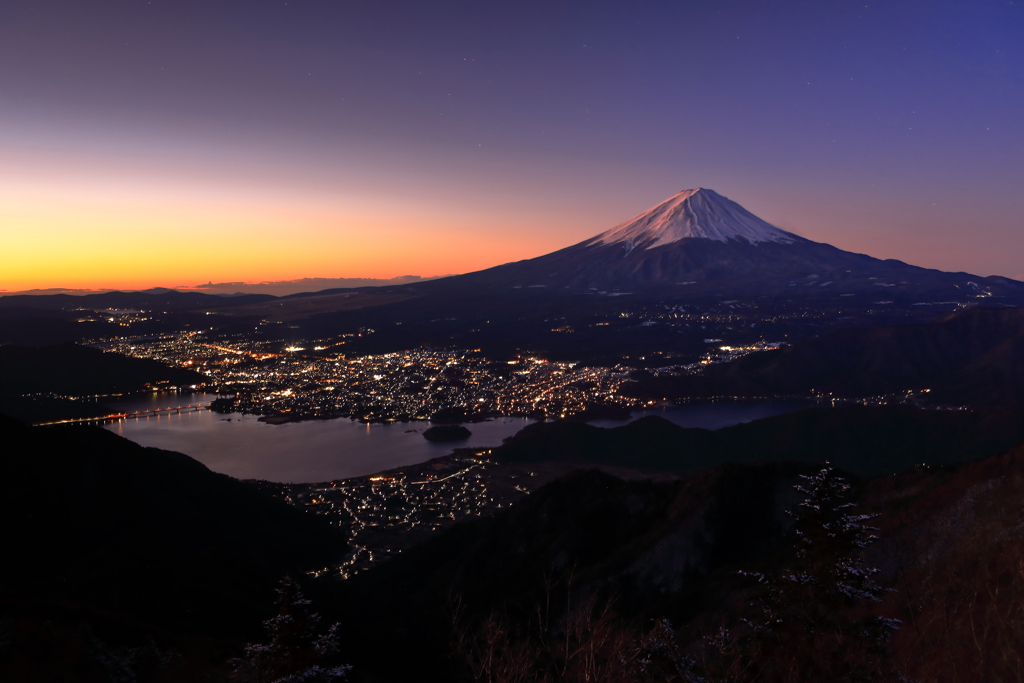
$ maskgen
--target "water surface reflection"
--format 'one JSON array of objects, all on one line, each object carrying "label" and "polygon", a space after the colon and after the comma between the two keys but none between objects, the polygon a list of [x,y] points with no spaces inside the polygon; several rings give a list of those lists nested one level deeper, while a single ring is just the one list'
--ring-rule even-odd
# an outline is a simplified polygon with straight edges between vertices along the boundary
[{"label": "water surface reflection", "polygon": [[[186,453],[216,471],[240,478],[255,478],[286,482],[310,482],[352,477],[412,464],[448,454],[455,447],[495,447],[531,422],[528,418],[497,418],[491,421],[466,425],[473,433],[468,440],[454,444],[432,443],[422,437],[422,431],[432,426],[425,422],[365,424],[344,419],[272,425],[260,422],[253,416],[200,411],[129,420],[107,424],[106,428],[143,445]],[[802,408],[807,404],[777,402],[773,403],[714,403],[645,411],[634,414],[633,419],[649,414],[657,414],[682,426],[715,429]],[[157,395],[133,397],[116,402],[117,407],[127,412],[149,408],[206,403],[216,397],[208,394]],[[622,426],[624,421],[600,420],[591,423],[603,427]]]}]

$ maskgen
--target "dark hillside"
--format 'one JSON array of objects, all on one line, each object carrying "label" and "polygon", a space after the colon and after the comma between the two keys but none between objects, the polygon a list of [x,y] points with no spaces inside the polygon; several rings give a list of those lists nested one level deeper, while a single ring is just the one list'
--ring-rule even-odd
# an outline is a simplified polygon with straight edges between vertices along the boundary
[{"label": "dark hillside", "polygon": [[50,631],[77,633],[80,626],[97,629],[97,638],[129,644],[146,634],[173,634],[172,641],[187,649],[212,637],[241,639],[253,636],[273,602],[272,589],[282,574],[322,567],[346,552],[345,536],[325,522],[274,499],[234,479],[214,472],[183,454],[142,447],[102,429],[90,427],[32,428],[0,415],[0,516],[3,520],[5,560],[0,566],[0,610],[22,626],[13,639],[25,638],[62,657],[68,642],[36,632],[46,620],[56,624]]},{"label": "dark hillside", "polygon": [[193,371],[169,366],[154,360],[134,358],[115,353],[105,353],[97,349],[69,343],[54,346],[34,347],[0,346],[0,412],[30,423],[108,415],[112,411],[99,403],[65,398],[137,392],[159,387],[165,388],[203,384],[207,377]]},{"label": "dark hillside", "polygon": [[56,315],[34,309],[0,309],[0,345],[41,346],[114,336],[121,334],[124,328],[108,321],[94,320],[87,322],[82,322],[60,315]]},{"label": "dark hillside", "polygon": [[924,399],[938,405],[1024,405],[1024,308],[976,308],[944,317],[934,323],[837,330],[778,351],[751,354],[731,363],[713,366],[700,375],[648,380],[630,390],[634,393],[661,397],[762,396],[816,393],[852,397],[871,396],[930,389]]},{"label": "dark hillside", "polygon": [[0,395],[17,395],[29,393],[51,393],[64,396],[83,396],[140,391],[152,385],[185,386],[205,382],[205,376],[190,370],[170,367],[154,360],[132,358],[115,353],[105,353],[97,349],[71,344],[63,344],[55,346],[35,347],[0,346]]},{"label": "dark hillside", "polygon": [[982,408],[960,411],[932,411],[902,406],[873,406],[853,405],[839,408],[814,408],[771,417],[714,431],[679,427],[657,416],[649,416],[620,427],[606,429],[575,422],[535,423],[525,428],[493,452],[497,458],[517,462],[563,461],[604,464],[687,475],[727,462],[776,461],[820,462],[826,459],[846,471],[865,477],[904,471],[922,463],[943,464],[967,461],[996,454],[1024,441],[1024,410],[1017,408]]},{"label": "dark hillside", "polygon": [[1024,525],[1024,445],[1006,453],[953,468],[925,468],[896,477],[882,477],[867,483],[862,500],[867,510],[882,513],[875,521],[881,539],[867,556],[872,564],[882,569],[884,581],[898,590],[890,593],[881,609],[895,614],[904,624],[893,640],[894,659],[908,679],[941,683],[965,681],[1020,681],[1024,676]]},{"label": "dark hillside", "polygon": [[[671,483],[625,482],[595,471],[582,471],[546,486],[508,510],[489,518],[456,525],[436,538],[341,585],[341,599],[351,639],[362,653],[361,668],[384,680],[459,680],[459,656],[452,657],[450,610],[458,604],[462,623],[473,624],[478,638],[484,638],[488,615],[500,620],[499,645],[514,648],[529,641],[561,642],[564,615],[592,597],[613,599],[614,620],[590,624],[634,635],[651,626],[651,617],[669,617],[683,651],[699,652],[702,637],[724,625],[742,634],[741,616],[755,593],[752,580],[738,575],[737,570],[777,573],[794,562],[789,515],[803,496],[791,487],[820,464],[731,464]],[[901,619],[886,665],[918,681],[1017,680],[1024,664],[1019,645],[1024,634],[1024,541],[1019,530],[1024,514],[1019,492],[1024,482],[1023,446],[1006,454],[956,466],[930,467],[864,481],[849,477],[859,512],[880,513],[870,524],[880,527],[880,541],[868,547],[867,565],[881,568],[879,579],[891,591],[870,613]],[[541,613],[553,615],[549,633],[528,630]],[[551,651],[525,649],[521,657],[547,657]],[[397,647],[408,655],[396,660],[385,655]],[[814,659],[815,651],[796,655]]]}]

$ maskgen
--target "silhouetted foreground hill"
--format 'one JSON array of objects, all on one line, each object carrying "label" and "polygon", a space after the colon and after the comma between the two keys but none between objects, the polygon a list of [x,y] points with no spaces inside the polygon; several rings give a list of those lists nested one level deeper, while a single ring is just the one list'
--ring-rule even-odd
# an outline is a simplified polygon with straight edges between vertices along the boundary
[{"label": "silhouetted foreground hill", "polygon": [[618,428],[600,428],[578,422],[540,422],[527,426],[494,452],[496,459],[520,462],[561,461],[604,464],[687,475],[727,462],[776,461],[819,462],[828,460],[841,469],[865,477],[904,471],[922,463],[948,464],[990,456],[1024,441],[1024,408],[979,408],[961,411],[935,411],[902,406],[874,406],[852,405],[838,408],[813,408],[758,420],[713,431],[680,427],[657,416],[648,416]]},{"label": "silhouetted foreground hill", "polygon": [[[804,497],[791,487],[820,464],[727,464],[674,483],[626,482],[596,471],[583,471],[548,485],[502,513],[456,526],[396,558],[342,584],[336,597],[360,666],[379,680],[471,680],[457,651],[460,638],[495,644],[492,653],[505,661],[543,668],[554,653],[538,643],[562,643],[570,614],[591,614],[589,604],[599,609],[570,646],[628,647],[628,639],[650,628],[653,618],[669,617],[681,652],[699,653],[704,637],[724,626],[742,631],[740,617],[756,583],[739,575],[738,570],[775,573],[795,560],[789,511]],[[1024,635],[1024,541],[1019,528],[1024,511],[1019,492],[1024,483],[1024,446],[1005,455],[958,466],[933,467],[864,481],[853,478],[853,500],[867,513],[877,513],[881,539],[867,554],[868,565],[881,568],[880,581],[893,591],[871,613],[902,620],[887,666],[920,681],[1013,680],[1024,661],[1019,645]],[[607,599],[614,606],[610,617],[598,607]],[[397,648],[403,658],[386,656]],[[796,655],[815,658],[815,651]]]},{"label": "silhouetted foreground hill", "polygon": [[851,397],[871,396],[930,389],[925,399],[938,405],[1024,405],[1024,308],[976,308],[947,316],[935,323],[837,330],[781,350],[749,355],[731,363],[710,367],[701,375],[670,378],[650,378],[629,391],[660,397],[759,396],[817,393]]},{"label": "silhouetted foreground hill", "polygon": [[[281,574],[322,567],[348,551],[343,534],[323,521],[255,490],[241,482],[213,472],[183,454],[142,447],[102,429],[89,427],[32,428],[0,415],[0,516],[3,520],[4,562],[0,563],[0,603],[8,617],[3,626],[22,652],[36,664],[71,657],[90,640],[80,633],[86,627],[101,641],[144,646],[148,636],[157,636],[163,648],[172,643],[189,658],[213,637],[238,639],[251,636],[274,602],[272,590]],[[108,680],[63,671],[59,680]],[[0,659],[0,668],[20,665],[8,653]],[[87,650],[80,659],[96,663]]]},{"label": "silhouetted foreground hill", "polygon": [[[709,572],[779,550],[790,523],[784,511],[800,500],[791,487],[802,473],[814,472],[814,466],[795,464],[724,466],[684,480],[658,484],[648,481],[626,482],[596,470],[582,471],[551,483],[503,513],[462,524],[380,566],[345,582],[341,588],[346,611],[358,613],[365,623],[352,623],[351,637],[365,642],[368,666],[387,672],[388,680],[451,680],[451,614],[457,603],[465,619],[481,619],[494,609],[521,621],[546,602],[555,613],[563,612],[568,599],[588,594],[615,596],[617,607],[628,615],[674,609],[697,610],[704,600],[697,591]],[[380,637],[410,651],[403,661],[382,662],[376,652]]]},{"label": "silhouetted foreground hill", "polygon": [[[170,367],[155,360],[135,358],[69,343],[52,346],[36,347],[0,346],[0,411],[28,422],[36,422],[108,414],[110,410],[100,404],[57,398],[68,396],[89,396],[142,391],[152,387],[186,386],[205,383],[205,376],[187,369]],[[56,394],[56,396],[26,397],[22,394]]]}]

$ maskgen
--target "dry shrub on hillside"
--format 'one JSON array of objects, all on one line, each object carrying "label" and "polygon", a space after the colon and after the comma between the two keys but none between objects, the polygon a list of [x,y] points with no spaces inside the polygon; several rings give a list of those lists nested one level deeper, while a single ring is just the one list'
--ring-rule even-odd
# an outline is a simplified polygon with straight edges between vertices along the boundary
[{"label": "dry shrub on hillside", "polygon": [[895,578],[901,592],[887,601],[900,609],[903,627],[893,640],[894,655],[909,678],[923,683],[1024,681],[1024,463],[1024,448],[1013,453],[967,466],[939,486],[923,494],[915,503],[892,520],[890,550],[896,566]]},{"label": "dry shrub on hillside", "polygon": [[653,681],[675,681],[682,683],[701,680],[694,673],[694,660],[682,650],[668,621],[660,620],[642,634],[616,615],[609,603],[591,596],[573,601],[568,592],[564,595],[568,609],[559,619],[550,621],[551,601],[537,607],[527,626],[514,626],[506,614],[493,613],[480,624],[456,622],[454,655],[462,663],[465,679],[483,683],[639,683]]}]

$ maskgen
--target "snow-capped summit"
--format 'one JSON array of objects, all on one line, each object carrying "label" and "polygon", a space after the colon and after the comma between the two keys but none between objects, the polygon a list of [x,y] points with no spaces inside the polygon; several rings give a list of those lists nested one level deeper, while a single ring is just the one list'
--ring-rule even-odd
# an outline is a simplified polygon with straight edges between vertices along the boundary
[{"label": "snow-capped summit", "polygon": [[727,242],[731,240],[745,240],[750,243],[770,242],[782,244],[794,243],[802,239],[764,221],[734,202],[710,189],[697,188],[682,191],[634,218],[607,231],[584,243],[588,246],[624,244],[629,252],[638,248],[649,249],[692,238]]}]

